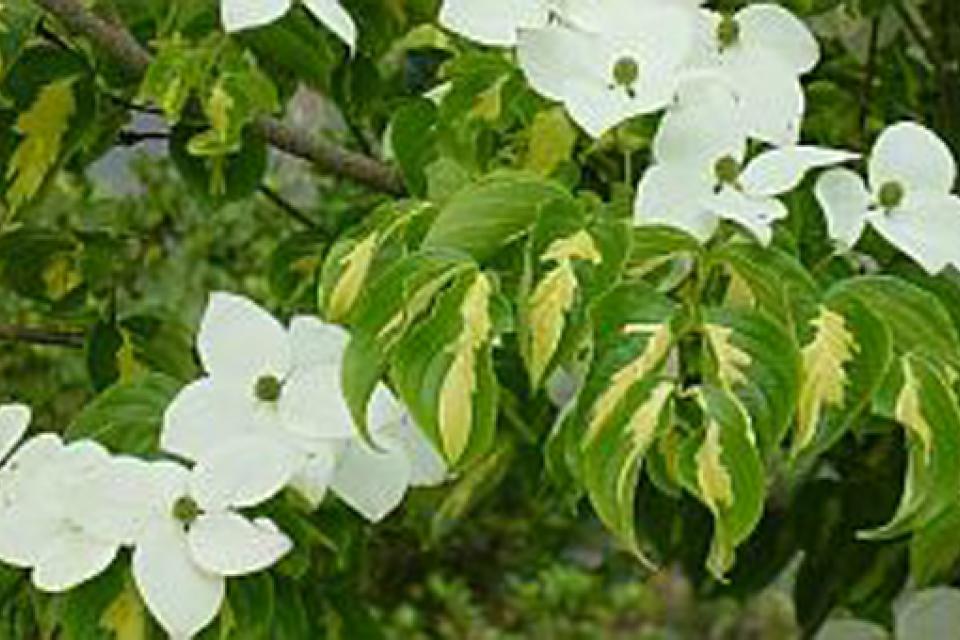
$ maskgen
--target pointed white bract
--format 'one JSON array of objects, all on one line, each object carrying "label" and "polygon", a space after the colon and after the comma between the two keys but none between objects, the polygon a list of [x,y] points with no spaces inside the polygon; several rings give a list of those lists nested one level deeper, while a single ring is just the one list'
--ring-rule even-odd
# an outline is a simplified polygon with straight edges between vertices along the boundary
[{"label": "pointed white bract", "polygon": [[[283,17],[294,6],[294,0],[221,0],[221,21],[225,32],[230,33],[266,26]],[[338,0],[302,0],[303,6],[322,24],[336,35],[353,50],[356,46],[357,33],[354,21]]]},{"label": "pointed white bract", "polygon": [[888,127],[880,136],[870,156],[867,182],[851,171],[839,169],[823,175],[816,186],[816,196],[825,214],[830,236],[847,249],[855,245],[868,224],[890,243],[918,263],[929,273],[937,274],[950,264],[960,266],[960,198],[951,192],[957,179],[957,165],[947,145],[933,132],[918,124],[906,122]]},{"label": "pointed white bract", "polygon": [[479,43],[492,46],[514,46],[517,42],[518,29],[544,27],[549,20],[552,3],[548,0],[490,0],[483,2],[472,0],[444,0],[440,10],[439,21],[443,27]]}]

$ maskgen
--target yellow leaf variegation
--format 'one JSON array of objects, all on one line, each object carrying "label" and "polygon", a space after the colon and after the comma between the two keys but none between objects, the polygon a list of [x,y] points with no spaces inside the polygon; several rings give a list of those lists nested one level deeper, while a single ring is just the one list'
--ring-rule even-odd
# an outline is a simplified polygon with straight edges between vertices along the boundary
[{"label": "yellow leaf variegation", "polygon": [[822,411],[828,406],[838,407],[843,405],[848,378],[845,367],[855,358],[858,348],[855,338],[848,328],[843,316],[825,307],[813,322],[816,332],[813,339],[802,351],[802,381],[798,409],[797,431],[793,446],[794,453],[799,453],[813,442]]},{"label": "yellow leaf variegation", "polygon": [[610,384],[593,405],[586,437],[588,441],[596,436],[613,414],[620,403],[627,395],[632,387],[652,372],[668,353],[672,343],[672,335],[669,324],[659,324],[628,327],[628,332],[649,334],[649,338],[641,354],[617,372],[612,378]]},{"label": "yellow leaf variegation", "polygon": [[101,629],[112,633],[112,637],[118,640],[142,640],[147,637],[149,631],[147,621],[146,609],[133,584],[128,582],[125,587],[116,598],[104,611],[99,621]]},{"label": "yellow leaf variegation", "polygon": [[538,386],[561,341],[566,324],[566,316],[574,305],[578,283],[573,264],[573,260],[586,260],[598,265],[602,258],[590,234],[584,230],[571,236],[553,242],[541,258],[542,262],[556,262],[557,266],[547,273],[534,290],[528,301],[529,313],[529,367],[533,386]]},{"label": "yellow leaf variegation", "polygon": [[[629,460],[635,461],[641,458],[654,441],[661,416],[674,391],[674,384],[670,382],[662,382],[656,386],[647,399],[632,414],[627,425],[626,433],[629,439]],[[623,465],[618,483],[618,495],[623,495],[627,491],[634,491],[636,487],[628,486],[628,482],[635,485],[636,481],[632,474],[627,473],[631,465]]]},{"label": "yellow leaf variegation", "polygon": [[903,366],[904,383],[896,404],[896,418],[906,429],[918,439],[922,446],[925,461],[929,462],[931,456],[933,444],[933,431],[923,414],[921,403],[918,380],[909,359],[904,359]]},{"label": "yellow leaf variegation", "polygon": [[69,128],[70,120],[77,108],[72,88],[75,78],[66,78],[51,83],[42,89],[29,109],[18,117],[15,128],[22,138],[10,160],[5,178],[11,181],[6,193],[7,200],[11,208],[16,210],[36,195],[45,180],[56,164],[62,148],[63,139]]},{"label": "yellow leaf variegation", "polygon": [[485,275],[479,274],[466,293],[461,308],[462,330],[453,347],[454,358],[441,386],[438,411],[438,428],[443,451],[451,465],[460,459],[468,445],[474,419],[473,400],[477,385],[477,355],[490,338],[492,331],[492,326],[489,310],[489,301],[492,291],[491,283]]},{"label": "yellow leaf variegation", "polygon": [[374,232],[358,243],[341,259],[340,263],[342,270],[329,298],[327,305],[327,315],[330,320],[335,322],[343,320],[351,311],[358,297],[376,255],[380,238],[378,233]]},{"label": "yellow leaf variegation", "polygon": [[732,389],[734,385],[745,383],[747,379],[744,371],[751,365],[752,360],[749,354],[740,349],[732,343],[733,329],[724,326],[707,324],[704,328],[705,335],[715,356],[717,365],[717,373],[720,383],[728,389]]},{"label": "yellow leaf variegation", "polygon": [[711,421],[708,426],[704,440],[696,455],[698,485],[704,501],[715,515],[733,503],[733,493],[731,477],[722,460],[722,449],[720,441],[720,425],[715,421]]}]

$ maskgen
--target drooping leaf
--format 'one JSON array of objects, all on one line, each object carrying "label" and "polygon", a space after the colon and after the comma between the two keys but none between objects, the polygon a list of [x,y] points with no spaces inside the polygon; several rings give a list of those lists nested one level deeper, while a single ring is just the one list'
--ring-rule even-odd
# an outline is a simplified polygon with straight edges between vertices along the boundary
[{"label": "drooping leaf", "polygon": [[960,405],[954,392],[939,369],[923,357],[909,355],[901,358],[903,383],[896,402],[896,419],[904,428],[908,445],[908,467],[900,505],[891,520],[881,527],[861,533],[865,539],[890,539],[922,528],[953,506],[960,491]]},{"label": "drooping leaf", "polygon": [[764,313],[758,311],[715,308],[704,312],[704,334],[713,357],[716,382],[733,393],[750,415],[762,451],[769,453],[782,441],[793,418],[796,407],[800,375],[800,355],[796,342],[780,323]]},{"label": "drooping leaf", "polygon": [[698,393],[703,412],[704,427],[687,442],[681,455],[680,472],[685,487],[713,513],[715,527],[706,566],[716,579],[723,580],[734,563],[736,550],[750,535],[760,521],[763,512],[766,476],[762,462],[751,433],[749,418],[735,397],[726,390],[714,387],[704,387]]}]

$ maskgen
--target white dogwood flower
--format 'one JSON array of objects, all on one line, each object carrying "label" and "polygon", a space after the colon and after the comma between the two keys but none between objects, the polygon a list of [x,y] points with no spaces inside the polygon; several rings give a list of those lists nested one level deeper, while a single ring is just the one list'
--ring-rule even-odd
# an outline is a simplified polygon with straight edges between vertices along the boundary
[{"label": "white dogwood flower", "polygon": [[709,240],[722,219],[732,221],[747,229],[760,243],[767,245],[772,240],[772,224],[787,217],[788,210],[778,197],[796,189],[809,171],[842,163],[857,158],[856,154],[844,151],[807,146],[788,146],[765,151],[743,166],[743,148],[733,149],[726,155],[715,156],[708,161],[701,157],[687,163],[682,162],[658,164],[646,172],[639,185],[635,206],[635,222],[639,225],[666,225],[685,231],[702,242]]},{"label": "white dogwood flower", "polygon": [[820,178],[816,187],[816,196],[825,214],[830,236],[846,247],[855,245],[868,223],[884,238],[913,259],[931,274],[936,274],[950,264],[960,266],[960,198],[951,193],[957,178],[957,165],[949,147],[932,131],[916,123],[904,122],[887,128],[878,139],[869,159],[868,183],[851,170],[839,169],[829,172]]},{"label": "white dogwood flower", "polygon": [[518,39],[519,63],[533,89],[545,96],[564,104],[573,119],[593,137],[598,137],[616,125],[632,117],[661,110],[672,100],[680,79],[680,68],[689,54],[694,32],[694,13],[680,4],[610,0],[580,6],[571,24],[554,22],[542,28],[520,29]]},{"label": "white dogwood flower", "polygon": [[801,122],[805,111],[805,98],[799,78],[813,69],[820,58],[818,42],[805,24],[789,11],[777,5],[763,3],[750,5],[733,15],[724,15],[707,10],[699,12],[696,42],[689,66],[701,70],[710,70],[722,76],[737,96],[737,104],[741,119],[751,137],[775,145],[795,144],[799,139]]},{"label": "white dogwood flower", "polygon": [[[281,18],[292,8],[295,0],[221,0],[221,18],[224,29],[229,33],[265,26]],[[351,49],[355,49],[357,36],[355,23],[350,15],[341,5],[338,0],[300,0],[312,15],[348,45]]]},{"label": "white dogwood flower", "polygon": [[0,471],[0,561],[19,568],[30,569],[33,584],[38,590],[54,593],[67,591],[99,575],[113,562],[122,542],[112,536],[103,536],[87,527],[84,514],[73,498],[78,493],[91,494],[86,484],[87,478],[109,462],[109,454],[99,444],[84,440],[66,445],[54,434],[42,434],[28,440],[13,451],[25,432],[30,419],[30,410],[22,405],[0,406],[0,460],[6,460]]},{"label": "white dogwood flower", "polygon": [[336,440],[354,438],[353,421],[341,391],[340,366],[348,335],[340,328],[309,317],[295,317],[287,330],[264,310],[245,298],[225,293],[213,293],[198,334],[198,351],[207,376],[185,387],[166,410],[161,438],[162,449],[200,463],[225,443],[240,440],[247,446],[234,452],[254,466],[262,455],[288,459],[292,475],[291,482],[312,494],[323,493],[333,465]]},{"label": "white dogwood flower", "polygon": [[379,386],[370,403],[370,436],[376,449],[359,437],[344,444],[337,458],[337,463],[331,478],[331,490],[349,506],[372,522],[380,521],[399,506],[409,487],[437,486],[447,478],[447,465],[441,456],[413,422],[411,417],[389,391]]},{"label": "white dogwood flower", "polygon": [[172,638],[190,638],[214,620],[225,596],[225,578],[253,574],[273,565],[292,549],[292,541],[267,518],[250,519],[238,511],[260,505],[282,489],[288,476],[285,460],[265,456],[253,465],[235,455],[235,446],[228,443],[204,463],[189,469],[171,461],[151,462],[120,456],[91,480],[92,496],[76,495],[77,502],[86,511],[90,527],[104,535],[120,538],[134,549],[132,570],[135,582],[149,611]]}]

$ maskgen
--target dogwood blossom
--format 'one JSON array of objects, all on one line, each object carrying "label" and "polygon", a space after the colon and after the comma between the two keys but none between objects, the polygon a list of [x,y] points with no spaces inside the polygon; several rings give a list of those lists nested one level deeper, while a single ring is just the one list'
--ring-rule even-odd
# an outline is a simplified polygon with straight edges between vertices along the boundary
[{"label": "dogwood blossom", "polygon": [[186,387],[167,408],[160,445],[168,451],[199,463],[220,452],[225,443],[234,443],[233,454],[240,464],[257,465],[265,455],[284,463],[288,470],[287,483],[301,493],[311,504],[318,505],[331,485],[337,495],[371,520],[379,520],[398,505],[418,470],[413,462],[423,463],[427,459],[409,455],[414,437],[423,441],[415,447],[430,447],[422,433],[406,424],[395,398],[380,385],[370,406],[369,423],[376,450],[359,439],[341,388],[341,366],[348,335],[343,329],[306,316],[294,318],[288,331],[263,309],[241,297],[220,293],[212,295],[198,338],[198,349],[208,376]]},{"label": "dogwood blossom", "polygon": [[804,23],[786,9],[777,5],[761,3],[750,5],[732,15],[725,15],[707,10],[700,11],[697,23],[697,35],[689,62],[690,68],[712,71],[721,77],[736,94],[738,111],[748,134],[758,140],[776,145],[794,144],[799,140],[800,126],[805,110],[805,97],[799,78],[816,67],[820,55],[818,42]]},{"label": "dogwood blossom", "polygon": [[[293,6],[295,0],[221,0],[221,19],[225,30],[230,33],[267,25],[283,17]],[[352,49],[355,49],[357,36],[355,23],[350,15],[337,0],[300,0],[310,13],[334,33]]]},{"label": "dogwood blossom", "polygon": [[286,484],[287,471],[284,461],[265,456],[255,465],[249,465],[236,456],[234,446],[227,444],[215,455],[191,470],[173,461],[148,462],[128,457],[118,457],[91,479],[92,494],[75,497],[87,513],[91,528],[121,540],[133,547],[132,571],[135,583],[149,611],[172,638],[190,638],[209,624],[220,610],[225,594],[225,578],[255,573],[270,567],[292,549],[292,541],[267,518],[250,519],[238,511],[256,506],[273,496]]},{"label": "dogwood blossom", "polygon": [[33,584],[38,590],[59,593],[73,588],[97,576],[112,563],[120,547],[120,541],[110,536],[102,536],[88,528],[83,514],[72,498],[74,492],[87,492],[86,479],[109,460],[109,454],[97,443],[85,440],[65,445],[56,434],[42,434],[29,439],[14,451],[26,431],[30,418],[30,410],[22,405],[0,406],[0,460],[6,460],[0,471],[0,561],[19,568],[30,569]]},{"label": "dogwood blossom", "polygon": [[960,198],[951,193],[957,178],[957,164],[949,148],[933,131],[915,123],[905,122],[887,128],[878,139],[870,155],[867,182],[851,170],[839,169],[823,174],[816,187],[816,196],[825,214],[830,236],[846,247],[854,246],[868,224],[889,242],[908,255],[930,273],[935,274],[950,264],[960,266]]},{"label": "dogwood blossom", "polygon": [[680,80],[680,68],[689,55],[694,35],[694,13],[684,4],[644,2],[634,3],[624,0],[579,5],[569,23],[555,22],[540,28],[520,28],[518,38],[518,57],[520,65],[533,89],[545,96],[564,104],[574,120],[593,137],[599,137],[606,131],[629,118],[658,111],[671,102]]},{"label": "dogwood blossom", "polygon": [[856,154],[845,151],[808,146],[790,146],[767,150],[743,166],[743,147],[732,148],[728,154],[714,156],[712,160],[698,152],[691,162],[670,162],[656,165],[646,172],[640,183],[635,204],[635,222],[639,225],[659,224],[679,228],[704,242],[712,236],[721,220],[730,220],[745,228],[766,246],[772,240],[772,224],[787,217],[788,211],[778,197],[795,189],[810,170],[836,165],[856,158]]}]

